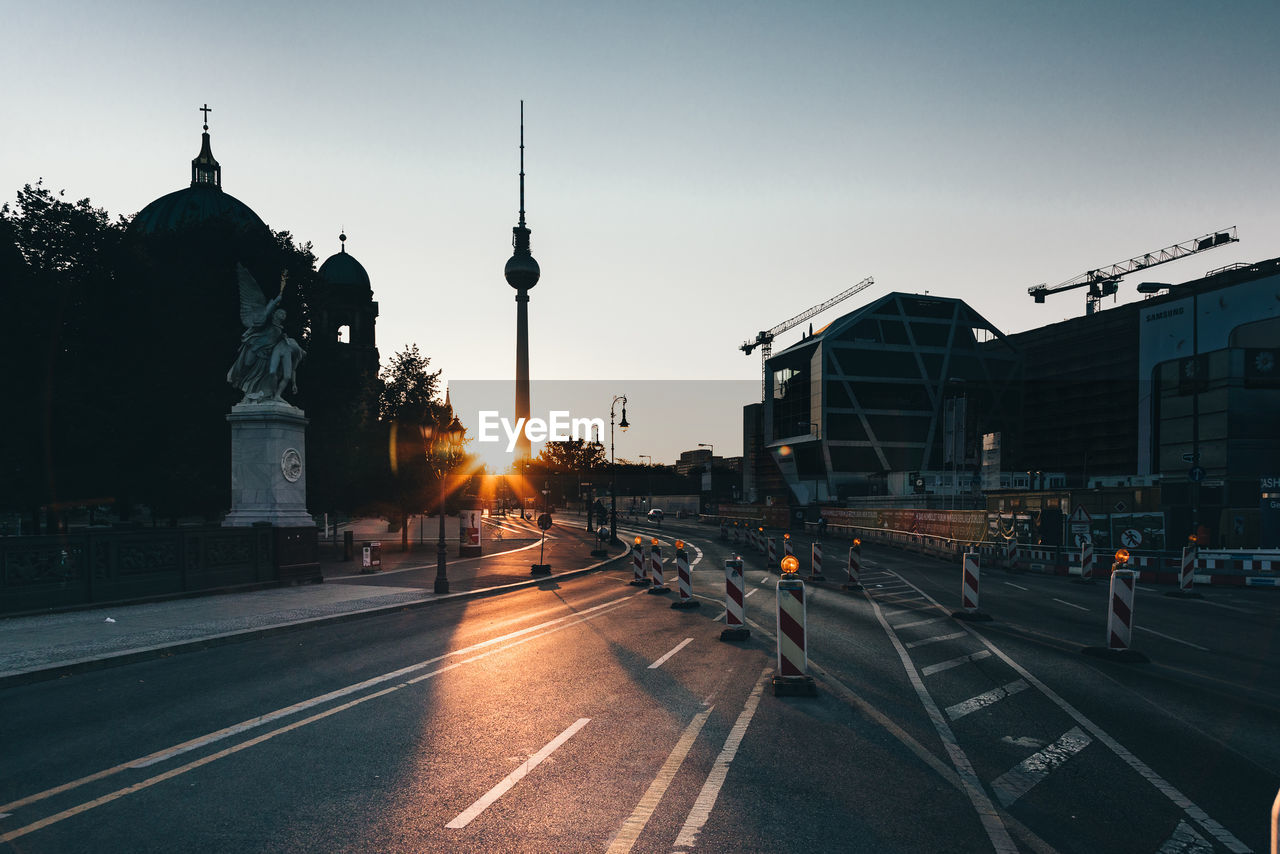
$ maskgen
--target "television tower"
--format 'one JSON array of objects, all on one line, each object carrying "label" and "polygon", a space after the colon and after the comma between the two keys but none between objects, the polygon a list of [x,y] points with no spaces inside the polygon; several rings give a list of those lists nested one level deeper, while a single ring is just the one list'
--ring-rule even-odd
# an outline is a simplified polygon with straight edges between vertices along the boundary
[{"label": "television tower", "polygon": [[[529,290],[537,284],[540,276],[540,268],[530,251],[530,229],[526,227],[524,193],[523,99],[521,100],[520,117],[520,201],[518,225],[513,228],[513,255],[505,264],[504,275],[509,285],[516,289],[517,316],[515,417],[528,419],[530,415],[530,395],[528,325]],[[522,428],[517,438],[515,462],[529,459],[531,455],[530,441]]]}]

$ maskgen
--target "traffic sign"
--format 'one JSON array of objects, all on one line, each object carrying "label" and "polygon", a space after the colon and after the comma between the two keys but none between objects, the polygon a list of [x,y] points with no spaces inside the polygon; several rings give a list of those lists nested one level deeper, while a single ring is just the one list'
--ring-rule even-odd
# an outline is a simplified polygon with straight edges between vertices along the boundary
[{"label": "traffic sign", "polygon": [[1198,461],[1199,455],[1198,453],[1189,452],[1183,454],[1182,457],[1183,461],[1188,462],[1194,462]]},{"label": "traffic sign", "polygon": [[1206,479],[1206,471],[1203,467],[1197,466],[1193,466],[1188,472],[1188,477],[1189,481],[1199,483]]},{"label": "traffic sign", "polygon": [[1141,532],[1137,529],[1129,528],[1124,531],[1121,536],[1121,543],[1127,548],[1135,548],[1141,545],[1143,537]]},{"label": "traffic sign", "polygon": [[1074,523],[1081,523],[1088,524],[1091,520],[1091,516],[1083,505],[1077,505],[1076,509],[1072,512],[1069,518],[1069,522]]},{"label": "traffic sign", "polygon": [[545,512],[538,517],[537,522],[539,528],[545,531],[552,527],[552,518],[550,514]]}]

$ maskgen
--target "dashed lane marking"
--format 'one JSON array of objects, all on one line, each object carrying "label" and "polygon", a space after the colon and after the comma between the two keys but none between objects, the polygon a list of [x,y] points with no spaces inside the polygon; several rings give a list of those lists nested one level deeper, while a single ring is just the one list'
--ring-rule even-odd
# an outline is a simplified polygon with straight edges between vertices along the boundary
[{"label": "dashed lane marking", "polygon": [[1150,629],[1143,626],[1133,626],[1138,630],[1143,631],[1174,642],[1206,652],[1210,651],[1208,648]]},{"label": "dashed lane marking", "polygon": [[504,794],[588,723],[591,718],[580,718],[568,728],[506,777],[473,804],[445,826],[450,829],[462,829]]},{"label": "dashed lane marking", "polygon": [[898,630],[945,621],[949,622],[948,618],[939,616],[900,624],[893,626],[894,630]]},{"label": "dashed lane marking", "polygon": [[1086,612],[1091,610],[1079,605],[1059,599],[1055,597],[1051,597],[1055,601],[1067,606],[1075,608]]},{"label": "dashed lane marking", "polygon": [[1023,680],[1019,679],[1000,687],[948,707],[945,711],[952,720],[954,720],[992,705],[1007,697],[1026,689],[1029,684]]},{"label": "dashed lane marking", "polygon": [[904,644],[905,648],[910,649],[964,637],[967,635],[964,631],[932,637],[911,642]]},{"label": "dashed lane marking", "polygon": [[990,657],[991,653],[986,650],[981,650],[971,654],[951,659],[921,668],[920,673],[924,676],[932,675],[964,664],[984,659]]},{"label": "dashed lane marking", "polygon": [[651,664],[647,669],[657,669],[687,645],[692,642],[693,638],[686,638],[665,654]]},{"label": "dashed lane marking", "polygon": [[1023,796],[1055,769],[1091,743],[1092,739],[1077,726],[1072,728],[1055,742],[1027,758],[991,783],[991,787],[1003,807],[1007,807]]},{"label": "dashed lane marking", "polygon": [[1014,583],[1005,581],[1003,584],[1010,586],[1023,591],[1029,592],[1029,588],[1024,587]]}]

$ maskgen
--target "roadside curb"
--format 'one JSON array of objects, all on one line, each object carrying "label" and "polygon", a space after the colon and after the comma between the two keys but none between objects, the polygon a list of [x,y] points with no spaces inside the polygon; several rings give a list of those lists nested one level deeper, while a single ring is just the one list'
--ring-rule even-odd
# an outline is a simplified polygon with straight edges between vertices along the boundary
[{"label": "roadside curb", "polygon": [[625,548],[621,553],[581,568],[506,584],[442,595],[424,593],[424,599],[295,620],[274,625],[239,630],[168,644],[162,644],[65,662],[46,667],[0,674],[0,688],[51,680],[71,675],[211,648],[303,629],[323,624],[334,624],[467,599],[485,598],[591,573],[629,556]]}]

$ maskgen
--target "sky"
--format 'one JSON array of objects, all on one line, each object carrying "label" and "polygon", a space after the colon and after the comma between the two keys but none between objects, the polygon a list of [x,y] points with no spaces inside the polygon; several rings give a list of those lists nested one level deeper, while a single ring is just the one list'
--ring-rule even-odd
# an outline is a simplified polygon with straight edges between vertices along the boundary
[{"label": "sky", "polygon": [[[530,296],[532,378],[603,381],[619,395],[652,380],[736,381],[748,404],[761,361],[738,350],[742,342],[872,275],[876,285],[814,320],[817,326],[895,290],[962,298],[1005,333],[1084,314],[1080,289],[1035,305],[1025,290],[1235,225],[1241,242],[1127,278],[1120,301],[1133,301],[1140,280],[1187,281],[1223,265],[1280,257],[1279,66],[1274,51],[1280,4],[1269,2],[966,2],[469,3],[75,2],[48,0],[8,15],[0,65],[0,192],[6,200],[35,180],[123,215],[188,184],[207,102],[213,152],[222,165],[223,188],[324,258],[338,250],[338,233],[369,272],[381,312],[376,336],[383,358],[414,342],[449,381],[510,379],[514,372],[515,293],[501,278],[518,210],[519,104],[525,99],[526,211],[542,279]],[[711,419],[701,429],[656,412],[619,440],[617,456],[666,462],[704,441],[726,456],[741,452],[740,417]],[[779,350],[800,337],[799,327],[776,341]]]}]

